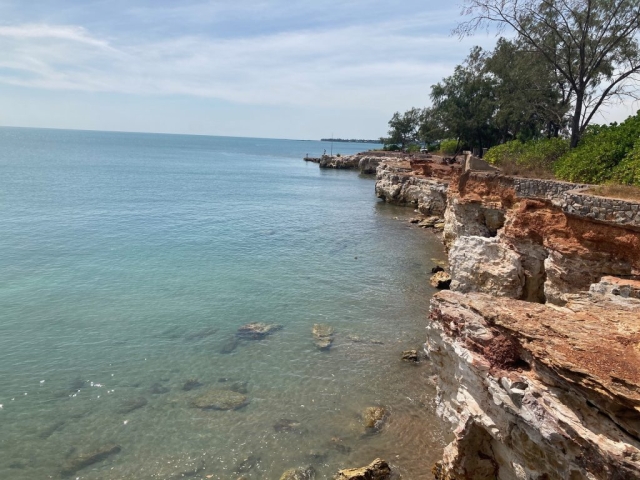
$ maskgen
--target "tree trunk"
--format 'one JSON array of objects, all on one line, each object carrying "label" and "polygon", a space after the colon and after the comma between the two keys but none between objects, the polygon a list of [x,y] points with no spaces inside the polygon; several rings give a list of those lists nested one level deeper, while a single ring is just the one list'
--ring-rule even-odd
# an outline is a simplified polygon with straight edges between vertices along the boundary
[{"label": "tree trunk", "polygon": [[580,123],[582,114],[583,104],[583,100],[584,92],[576,92],[576,103],[571,125],[571,135],[570,148],[574,148],[578,145],[580,138]]}]

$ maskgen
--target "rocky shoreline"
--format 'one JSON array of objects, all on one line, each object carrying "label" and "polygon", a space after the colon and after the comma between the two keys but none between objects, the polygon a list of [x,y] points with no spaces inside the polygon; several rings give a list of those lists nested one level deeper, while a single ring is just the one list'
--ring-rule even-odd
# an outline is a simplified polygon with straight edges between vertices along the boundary
[{"label": "rocky shoreline", "polygon": [[[442,239],[449,254],[449,275],[439,271],[438,285],[452,289],[433,296],[424,352],[437,370],[437,413],[452,424],[455,438],[446,448],[441,462],[433,467],[435,479],[615,479],[640,478],[640,203],[585,194],[585,185],[506,176],[468,156],[460,165],[442,157],[395,155],[377,155],[375,195],[390,203],[409,206],[421,214],[442,222],[415,220],[421,226],[443,225]],[[338,161],[326,159],[322,168],[358,168],[369,153]]]}]

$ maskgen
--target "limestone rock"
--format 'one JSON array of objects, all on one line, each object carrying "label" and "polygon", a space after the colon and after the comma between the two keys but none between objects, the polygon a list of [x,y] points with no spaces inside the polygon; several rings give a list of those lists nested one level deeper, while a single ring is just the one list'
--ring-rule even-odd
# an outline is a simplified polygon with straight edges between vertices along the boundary
[{"label": "limestone rock", "polygon": [[321,350],[328,350],[331,346],[333,342],[334,338],[334,330],[331,326],[324,324],[314,324],[312,330],[315,346]]},{"label": "limestone rock", "polygon": [[457,239],[449,253],[449,264],[452,281],[450,286],[451,290],[466,292],[478,291],[514,298],[520,298],[523,292],[524,282],[524,272],[518,255],[496,239],[471,236],[465,236]]},{"label": "limestone rock", "polygon": [[385,408],[378,406],[369,407],[364,410],[363,417],[364,426],[368,429],[379,429],[384,421],[387,412]]},{"label": "limestone rock", "polygon": [[239,338],[251,340],[257,340],[262,339],[271,334],[282,329],[282,325],[276,324],[267,324],[258,322],[254,322],[242,326],[238,330],[236,334]]},{"label": "limestone rock", "polygon": [[479,293],[463,294],[445,291],[433,296],[426,351],[438,372],[437,413],[453,424],[455,439],[445,449],[442,462],[436,468],[439,479],[462,478],[620,478],[640,478],[640,352],[636,347],[640,332],[639,305],[635,299],[627,299],[627,304],[605,296],[595,302],[586,298],[569,301],[565,307],[549,306]]},{"label": "limestone rock", "polygon": [[279,480],[311,480],[315,479],[315,471],[313,467],[310,466],[305,468],[300,468],[290,469],[283,473]]},{"label": "limestone rock", "polygon": [[391,478],[391,470],[387,462],[377,457],[369,466],[353,469],[340,470],[334,478],[336,480],[387,480]]},{"label": "limestone rock", "polygon": [[434,288],[441,289],[449,289],[452,280],[450,275],[443,271],[439,271],[433,275],[430,279],[430,283]]},{"label": "limestone rock", "polygon": [[437,216],[431,216],[427,218],[422,220],[417,223],[418,226],[423,228],[432,227],[441,221],[441,217]]},{"label": "limestone rock", "polygon": [[219,410],[235,410],[243,407],[248,404],[248,400],[245,395],[231,390],[215,389],[210,389],[196,397],[191,402],[191,406],[202,409]]},{"label": "limestone rock", "polygon": [[116,444],[106,444],[94,450],[73,456],[66,461],[61,472],[63,476],[70,476],[82,469],[104,460],[111,456],[121,452],[121,447]]}]

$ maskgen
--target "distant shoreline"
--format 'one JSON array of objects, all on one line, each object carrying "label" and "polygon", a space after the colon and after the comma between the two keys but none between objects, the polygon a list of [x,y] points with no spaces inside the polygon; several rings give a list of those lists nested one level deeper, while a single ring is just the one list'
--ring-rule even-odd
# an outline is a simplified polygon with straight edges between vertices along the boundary
[{"label": "distant shoreline", "polygon": [[332,142],[353,143],[367,143],[380,144],[380,140],[355,139],[327,138],[323,138],[319,141],[328,142]]}]

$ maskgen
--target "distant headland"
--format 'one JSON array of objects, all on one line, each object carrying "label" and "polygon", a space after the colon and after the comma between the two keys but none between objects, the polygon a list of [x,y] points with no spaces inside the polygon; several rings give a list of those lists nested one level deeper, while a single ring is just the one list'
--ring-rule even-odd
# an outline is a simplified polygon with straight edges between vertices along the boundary
[{"label": "distant headland", "polygon": [[361,139],[352,139],[332,138],[322,138],[321,141],[325,141],[327,142],[331,141],[336,142],[357,143],[371,143],[378,144],[380,143],[380,139],[375,140]]}]

